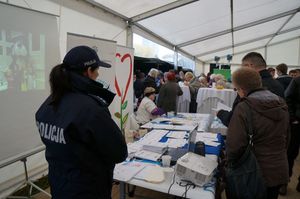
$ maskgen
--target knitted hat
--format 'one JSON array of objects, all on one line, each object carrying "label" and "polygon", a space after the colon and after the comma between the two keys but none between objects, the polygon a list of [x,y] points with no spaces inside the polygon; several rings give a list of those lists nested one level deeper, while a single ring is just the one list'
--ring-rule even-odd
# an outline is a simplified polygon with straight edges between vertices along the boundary
[{"label": "knitted hat", "polygon": [[155,93],[155,89],[152,87],[146,87],[144,91],[144,95],[151,93]]}]

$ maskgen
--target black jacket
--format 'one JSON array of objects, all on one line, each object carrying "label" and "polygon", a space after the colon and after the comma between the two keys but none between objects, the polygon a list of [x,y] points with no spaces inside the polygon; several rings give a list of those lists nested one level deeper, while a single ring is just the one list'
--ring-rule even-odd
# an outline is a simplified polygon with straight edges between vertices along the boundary
[{"label": "black jacket", "polygon": [[139,98],[143,96],[144,88],[143,81],[140,79],[136,79],[134,83],[134,93],[136,98]]},{"label": "black jacket", "polygon": [[290,118],[292,122],[296,120],[299,121],[300,121],[300,77],[297,77],[292,80],[289,86],[286,90],[285,92],[286,102],[288,106],[289,110]]},{"label": "black jacket", "polygon": [[159,93],[159,89],[156,84],[155,80],[156,79],[148,75],[144,80],[143,83],[144,88],[143,86],[143,92],[145,88],[148,87],[153,87],[155,89],[155,93],[157,94]]},{"label": "black jacket", "polygon": [[292,80],[292,77],[291,77],[286,74],[287,75],[282,75],[276,78],[277,82],[278,80],[279,82],[283,87],[285,91],[286,90]]},{"label": "black jacket", "polygon": [[262,79],[262,84],[263,88],[264,88],[271,91],[273,93],[280,97],[284,98],[284,89],[282,85],[279,82],[272,78],[271,74],[265,69],[260,71],[259,72],[259,73]]},{"label": "black jacket", "polygon": [[[269,72],[265,69],[260,71],[259,72],[259,73],[262,79],[262,82],[263,88],[270,90],[273,93],[283,98],[284,98],[284,89],[280,83],[276,80],[273,79]],[[230,111],[220,110],[217,115],[217,116],[222,122],[225,126],[228,126],[232,116],[234,110],[236,106],[240,101],[240,97],[238,95],[233,104],[232,111]]]},{"label": "black jacket", "polygon": [[36,122],[43,142],[46,146],[46,158],[49,164],[49,180],[53,199],[90,199],[94,198],[105,199],[110,199],[113,175],[113,171],[115,164],[123,161],[127,156],[127,147],[123,135],[118,127],[112,119],[107,107],[111,102],[114,96],[111,92],[102,88],[101,84],[87,78],[72,73],[71,77],[73,86],[73,91],[64,95],[56,109],[50,104],[51,96],[42,104],[36,114]]}]

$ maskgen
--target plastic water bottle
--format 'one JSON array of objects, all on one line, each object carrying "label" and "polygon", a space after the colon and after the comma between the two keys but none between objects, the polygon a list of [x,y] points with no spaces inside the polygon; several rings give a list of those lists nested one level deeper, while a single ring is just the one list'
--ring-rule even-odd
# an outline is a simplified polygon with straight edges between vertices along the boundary
[{"label": "plastic water bottle", "polygon": [[197,132],[198,131],[194,130],[190,133],[189,138],[188,142],[189,140],[188,151],[193,152],[194,152],[195,148]]}]

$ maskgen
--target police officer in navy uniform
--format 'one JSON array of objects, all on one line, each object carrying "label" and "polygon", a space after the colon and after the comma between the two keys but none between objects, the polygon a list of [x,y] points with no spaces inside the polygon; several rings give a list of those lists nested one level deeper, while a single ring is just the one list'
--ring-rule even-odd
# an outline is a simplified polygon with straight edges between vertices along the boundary
[{"label": "police officer in navy uniform", "polygon": [[123,161],[127,158],[127,148],[124,137],[118,127],[112,119],[108,109],[108,107],[113,100],[115,94],[104,88],[102,84],[95,81],[98,76],[98,72],[99,66],[106,67],[112,67],[108,64],[101,61],[94,50],[86,46],[79,46],[70,50],[64,58],[63,63],[54,67],[50,74],[50,78],[51,94],[40,107],[36,114],[36,123],[42,140],[46,147],[46,156],[49,166],[49,181],[51,188],[52,199],[110,199],[112,186],[113,175],[113,171],[115,164]]}]

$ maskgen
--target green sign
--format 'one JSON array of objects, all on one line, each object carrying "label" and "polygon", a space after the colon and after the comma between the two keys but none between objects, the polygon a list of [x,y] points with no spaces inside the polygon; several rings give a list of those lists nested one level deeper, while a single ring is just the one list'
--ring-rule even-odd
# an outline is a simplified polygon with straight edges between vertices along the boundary
[{"label": "green sign", "polygon": [[213,72],[213,74],[218,74],[225,75],[223,76],[227,79],[225,80],[231,79],[231,70],[229,69],[214,69]]}]

